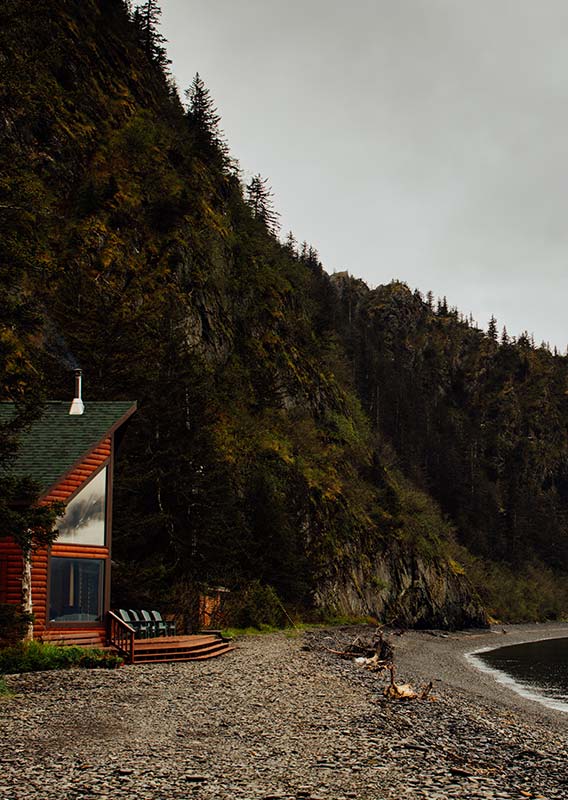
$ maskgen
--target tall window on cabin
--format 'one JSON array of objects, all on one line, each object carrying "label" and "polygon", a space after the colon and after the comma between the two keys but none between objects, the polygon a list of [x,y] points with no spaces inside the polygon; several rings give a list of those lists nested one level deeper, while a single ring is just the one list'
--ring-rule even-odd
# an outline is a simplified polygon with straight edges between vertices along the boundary
[{"label": "tall window on cabin", "polygon": [[65,515],[58,520],[57,525],[59,532],[57,542],[84,545],[105,546],[106,497],[107,489],[107,468],[105,467],[70,501],[66,508]]},{"label": "tall window on cabin", "polygon": [[51,622],[94,622],[100,620],[102,616],[103,589],[104,583],[104,567],[105,561],[101,559],[94,559],[59,557],[52,557],[50,563],[50,612],[49,616]]},{"label": "tall window on cabin", "polygon": [[[87,553],[85,557],[51,556],[50,561],[49,612],[49,621],[57,623],[96,622],[102,618],[103,604],[105,558],[90,558]],[[106,544],[106,522],[107,468],[105,467],[79,491],[66,507],[65,514],[57,521],[58,535],[57,544],[102,547]]]}]

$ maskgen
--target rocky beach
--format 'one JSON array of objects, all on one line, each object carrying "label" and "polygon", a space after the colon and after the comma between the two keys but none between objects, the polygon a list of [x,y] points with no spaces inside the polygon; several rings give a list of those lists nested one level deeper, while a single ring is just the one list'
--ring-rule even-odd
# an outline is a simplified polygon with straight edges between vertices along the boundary
[{"label": "rocky beach", "polygon": [[13,695],[0,698],[1,773],[0,796],[3,800],[111,800],[119,797],[140,800],[222,799],[257,800],[397,800],[401,798],[463,798],[467,800],[529,798],[564,800],[568,795],[568,715],[517,695],[469,663],[464,654],[481,648],[568,635],[568,626],[552,624],[455,633],[413,632],[393,637],[397,679],[418,686],[433,681],[432,698],[422,701],[389,701],[381,695],[390,676],[373,673],[324,649],[342,649],[360,630],[346,627],[297,635],[275,634],[239,640],[235,651],[219,659],[203,662],[130,666],[115,671],[75,670],[7,677]]}]

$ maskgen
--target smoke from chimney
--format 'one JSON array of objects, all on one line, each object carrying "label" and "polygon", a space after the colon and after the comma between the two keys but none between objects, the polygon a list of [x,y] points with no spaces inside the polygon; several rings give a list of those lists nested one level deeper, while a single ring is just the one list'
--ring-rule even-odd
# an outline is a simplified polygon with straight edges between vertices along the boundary
[{"label": "smoke from chimney", "polygon": [[69,415],[82,415],[84,412],[84,404],[82,398],[82,369],[74,369],[75,377],[75,396],[69,410]]}]

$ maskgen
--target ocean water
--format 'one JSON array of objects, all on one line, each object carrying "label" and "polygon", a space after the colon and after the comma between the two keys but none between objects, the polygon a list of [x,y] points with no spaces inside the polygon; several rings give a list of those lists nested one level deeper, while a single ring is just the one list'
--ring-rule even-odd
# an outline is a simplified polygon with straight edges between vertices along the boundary
[{"label": "ocean water", "polygon": [[568,713],[568,637],[542,640],[502,647],[495,649],[478,651],[470,654],[469,658],[476,666],[484,671],[492,673],[494,678],[520,694],[548,706]]}]

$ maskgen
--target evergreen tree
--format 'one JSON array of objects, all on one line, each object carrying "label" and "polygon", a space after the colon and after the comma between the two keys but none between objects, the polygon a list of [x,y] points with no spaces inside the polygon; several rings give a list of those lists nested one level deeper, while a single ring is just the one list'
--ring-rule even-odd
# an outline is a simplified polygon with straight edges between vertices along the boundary
[{"label": "evergreen tree", "polygon": [[26,614],[27,626],[24,639],[29,640],[33,638],[32,575],[32,555],[36,549],[48,546],[56,539],[58,531],[55,527],[57,517],[64,512],[64,504],[59,502],[46,505],[37,505],[38,489],[29,479],[12,479],[8,477],[0,477],[0,527],[2,534],[11,536],[22,551],[22,610]]},{"label": "evergreen tree", "polygon": [[304,242],[302,248],[301,259],[306,266],[313,270],[321,270],[322,266],[317,249],[310,245]]},{"label": "evergreen tree", "polygon": [[159,31],[159,23],[162,12],[160,7],[156,0],[149,0],[135,8],[133,19],[138,31],[139,37],[148,58],[159,66],[162,70],[167,70],[168,66],[171,62],[167,57],[166,47],[165,49],[166,39]]},{"label": "evergreen tree", "polygon": [[279,213],[274,209],[273,200],[273,194],[267,178],[262,178],[259,173],[251,179],[246,188],[246,195],[248,204],[252,211],[254,218],[263,223],[270,233],[276,235],[279,229]]},{"label": "evergreen tree", "polygon": [[297,258],[298,256],[298,243],[292,231],[289,231],[285,242],[284,246],[289,253],[292,257]]},{"label": "evergreen tree", "polygon": [[199,73],[197,71],[190,87],[186,90],[185,94],[187,101],[187,118],[198,148],[200,155],[208,161],[217,161],[222,169],[226,169],[232,165],[227,144],[220,126],[221,118],[215,106],[210,93]]},{"label": "evergreen tree", "polygon": [[497,322],[496,318],[492,315],[489,322],[488,329],[488,334],[489,338],[493,341],[497,341],[498,336],[497,327]]}]

